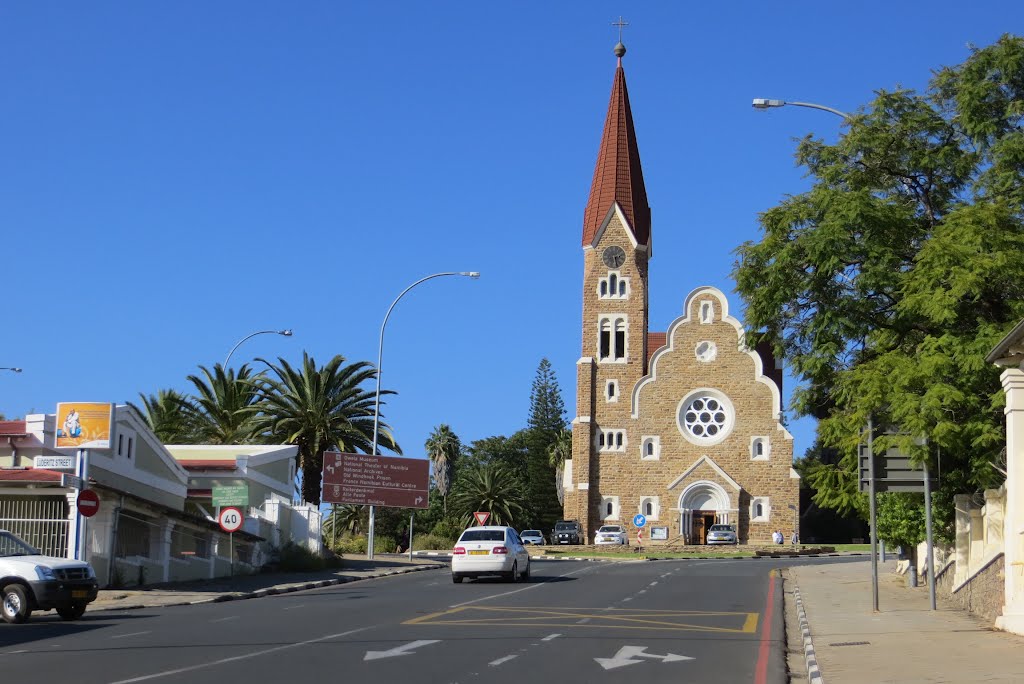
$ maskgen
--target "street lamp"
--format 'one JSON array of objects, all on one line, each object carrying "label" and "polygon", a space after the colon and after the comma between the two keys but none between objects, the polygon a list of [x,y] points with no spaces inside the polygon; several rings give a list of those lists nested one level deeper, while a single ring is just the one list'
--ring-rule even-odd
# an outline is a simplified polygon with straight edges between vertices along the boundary
[{"label": "street lamp", "polygon": [[[402,297],[411,290],[422,283],[435,278],[447,276],[462,276],[477,279],[481,276],[479,272],[472,271],[470,272],[445,272],[437,273],[424,277],[410,285],[398,295],[389,308],[384,318],[380,331],[378,353],[378,361],[376,369],[376,386],[372,446],[371,455],[377,455],[380,411],[381,378],[382,370],[382,358],[385,328],[392,311]],[[367,547],[367,560],[372,560],[374,556],[374,542],[375,508],[372,504],[369,510],[369,517]]]},{"label": "street lamp", "polygon": [[0,370],[7,370],[11,371],[15,373],[20,373],[22,372],[22,368],[18,367],[0,367]]},{"label": "street lamp", "polygon": [[247,340],[257,335],[264,334],[278,334],[284,336],[292,336],[294,332],[290,329],[286,329],[284,330],[266,330],[254,332],[248,335],[235,344],[233,348],[229,352],[224,362],[223,367],[227,369],[228,362],[235,350],[243,343]]},{"label": "street lamp", "polygon": [[755,109],[763,110],[780,107],[788,105],[805,107],[817,109],[832,113],[846,120],[850,120],[850,115],[837,109],[819,104],[803,102],[788,101],[776,99],[754,98],[752,104]]}]

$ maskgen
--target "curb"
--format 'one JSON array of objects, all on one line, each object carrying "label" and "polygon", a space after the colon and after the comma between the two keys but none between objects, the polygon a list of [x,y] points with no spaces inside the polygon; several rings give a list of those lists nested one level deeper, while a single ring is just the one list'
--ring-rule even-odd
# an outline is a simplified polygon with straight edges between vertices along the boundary
[{"label": "curb", "polygon": [[362,576],[347,576],[301,583],[274,586],[250,592],[232,592],[192,601],[183,601],[155,604],[134,604],[118,606],[102,606],[90,607],[89,613],[109,611],[133,610],[157,607],[171,607],[217,603],[258,598],[269,596],[308,590],[390,576],[442,568],[447,566],[439,564],[419,565],[411,567],[395,569]]},{"label": "curb", "polygon": [[812,684],[824,684],[818,665],[816,655],[812,641],[809,626],[803,605],[799,587],[794,585],[794,593],[796,602],[797,612],[803,643],[805,661],[807,669],[808,681]]}]

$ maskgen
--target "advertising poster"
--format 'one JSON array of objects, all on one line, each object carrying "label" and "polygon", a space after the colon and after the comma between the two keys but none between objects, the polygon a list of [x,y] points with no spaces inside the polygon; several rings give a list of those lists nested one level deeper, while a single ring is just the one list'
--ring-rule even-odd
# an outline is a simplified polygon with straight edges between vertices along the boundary
[{"label": "advertising poster", "polygon": [[113,404],[109,403],[84,402],[58,403],[55,448],[106,449],[110,448],[113,419]]}]

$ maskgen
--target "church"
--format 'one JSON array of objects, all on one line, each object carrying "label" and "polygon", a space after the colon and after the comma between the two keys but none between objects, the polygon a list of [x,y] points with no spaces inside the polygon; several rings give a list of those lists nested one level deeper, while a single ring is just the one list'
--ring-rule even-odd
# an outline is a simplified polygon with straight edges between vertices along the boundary
[{"label": "church", "polygon": [[579,521],[589,543],[602,524],[622,524],[635,544],[634,515],[646,516],[643,543],[704,544],[711,524],[733,524],[740,544],[768,544],[777,529],[789,540],[798,527],[799,477],[792,467],[793,438],[782,423],[782,372],[768,348],[752,349],[745,347],[742,323],[730,313],[729,299],[716,287],[697,287],[684,298],[682,313],[664,332],[649,331],[648,268],[653,255],[651,218],[622,62],[625,46],[615,45],[618,62],[583,224],[582,356],[577,363],[577,412],[572,425],[572,456],[564,470],[564,518]]}]

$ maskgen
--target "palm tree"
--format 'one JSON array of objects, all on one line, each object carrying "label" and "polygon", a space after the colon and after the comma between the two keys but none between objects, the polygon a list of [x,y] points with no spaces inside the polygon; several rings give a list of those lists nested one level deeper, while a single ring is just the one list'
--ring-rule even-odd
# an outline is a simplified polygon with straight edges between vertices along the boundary
[{"label": "palm tree", "polygon": [[330,515],[325,518],[322,527],[322,535],[325,539],[329,534],[332,539],[336,539],[338,532],[349,532],[353,535],[357,533],[361,526],[364,513],[364,506],[345,504],[335,506]]},{"label": "palm tree", "polygon": [[455,462],[461,453],[462,447],[460,439],[447,424],[440,424],[431,434],[425,443],[427,454],[432,463],[434,480],[436,487],[444,502],[443,508],[445,517],[447,514],[447,497],[451,488],[452,473]]},{"label": "palm tree", "polygon": [[139,393],[143,409],[128,401],[130,407],[134,409],[163,444],[181,444],[191,442],[195,436],[195,426],[190,415],[185,408],[187,401],[183,395],[172,389],[160,389],[155,396]]},{"label": "palm tree", "polygon": [[[260,404],[249,409],[256,417],[255,424],[257,430],[278,441],[298,446],[297,461],[302,474],[302,497],[307,503],[320,504],[323,455],[324,450],[335,449],[348,453],[359,452],[368,453],[372,450],[374,414],[374,391],[363,389],[362,385],[374,379],[376,371],[370,363],[362,362],[345,365],[345,358],[337,354],[322,367],[317,367],[315,359],[304,351],[302,367],[293,367],[280,357],[278,366],[258,358],[270,367],[276,378],[264,377],[260,383],[262,398]],[[389,426],[381,422],[378,432],[378,445],[401,455],[401,450],[394,440]],[[382,390],[382,395],[394,393]]]},{"label": "palm tree", "polygon": [[563,480],[565,461],[571,459],[572,453],[572,431],[564,428],[557,435],[555,439],[548,448],[549,463],[555,470],[555,483],[556,491],[559,503],[564,505],[564,495]]},{"label": "palm tree", "polygon": [[184,405],[185,413],[195,426],[199,442],[209,444],[236,444],[253,442],[256,436],[253,409],[261,399],[259,374],[254,374],[247,364],[243,364],[236,373],[233,368],[225,370],[219,363],[210,370],[201,365],[202,376],[189,374],[188,379],[195,388],[195,394]]},{"label": "palm tree", "polygon": [[518,515],[523,514],[523,493],[516,486],[516,480],[503,464],[495,464],[481,465],[477,464],[460,475],[457,489],[453,496],[453,501],[463,521],[468,524],[474,512],[489,512],[491,521],[498,525],[512,525]]}]

